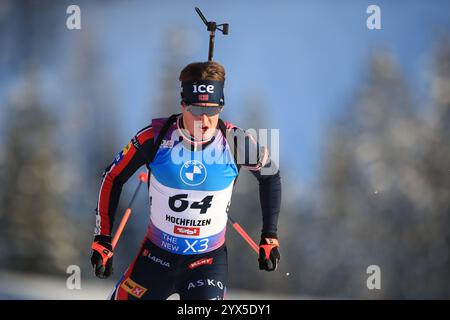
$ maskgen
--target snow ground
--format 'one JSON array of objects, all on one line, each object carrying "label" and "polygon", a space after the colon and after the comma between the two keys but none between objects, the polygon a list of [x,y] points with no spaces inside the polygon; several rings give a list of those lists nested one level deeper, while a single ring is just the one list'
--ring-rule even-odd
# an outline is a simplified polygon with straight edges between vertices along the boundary
[{"label": "snow ground", "polygon": [[[55,277],[42,275],[26,274],[10,271],[4,271],[0,270],[0,300],[10,300],[8,299],[27,300],[103,300],[107,298],[114,286],[114,282],[107,280],[95,279],[91,280],[87,283],[81,281],[81,289],[68,290],[66,284],[66,279]],[[228,300],[289,300],[312,299],[312,297],[296,295],[285,295],[261,293],[249,291],[235,290],[230,289],[228,292]],[[168,300],[174,300],[179,299],[178,295],[174,294]]]}]

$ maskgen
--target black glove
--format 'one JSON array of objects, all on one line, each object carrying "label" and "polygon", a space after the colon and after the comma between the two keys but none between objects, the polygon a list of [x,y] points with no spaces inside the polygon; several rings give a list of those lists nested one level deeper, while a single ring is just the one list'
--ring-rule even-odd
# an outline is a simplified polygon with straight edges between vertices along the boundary
[{"label": "black glove", "polygon": [[280,259],[280,254],[278,250],[279,245],[277,235],[274,233],[263,233],[261,236],[261,240],[259,246],[259,269],[261,270],[272,271],[276,270],[278,264]]},{"label": "black glove", "polygon": [[94,269],[95,275],[100,278],[108,278],[113,272],[112,264],[113,260],[113,252],[111,242],[111,236],[96,235],[91,247],[92,249],[91,259],[91,263]]}]

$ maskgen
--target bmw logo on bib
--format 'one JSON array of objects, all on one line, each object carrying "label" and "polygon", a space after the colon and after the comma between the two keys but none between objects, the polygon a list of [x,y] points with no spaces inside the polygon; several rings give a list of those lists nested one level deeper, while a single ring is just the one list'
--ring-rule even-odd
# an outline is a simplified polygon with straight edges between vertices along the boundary
[{"label": "bmw logo on bib", "polygon": [[205,181],[207,175],[207,171],[205,166],[200,162],[196,160],[190,160],[185,163],[181,168],[180,173],[181,178],[184,183],[191,186],[195,186],[199,185]]}]

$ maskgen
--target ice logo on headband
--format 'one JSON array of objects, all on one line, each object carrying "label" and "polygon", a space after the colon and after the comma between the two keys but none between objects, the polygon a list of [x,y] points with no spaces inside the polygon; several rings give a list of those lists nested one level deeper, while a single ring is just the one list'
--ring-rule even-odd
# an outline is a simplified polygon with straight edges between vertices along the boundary
[{"label": "ice logo on headband", "polygon": [[210,84],[210,85],[201,84],[197,86],[197,84],[193,84],[193,93],[214,93],[214,85]]},{"label": "ice logo on headband", "polygon": [[[215,86],[213,85],[215,84],[202,84],[192,83],[192,93],[214,93]],[[183,83],[181,87],[182,92],[186,91],[184,89]]]}]

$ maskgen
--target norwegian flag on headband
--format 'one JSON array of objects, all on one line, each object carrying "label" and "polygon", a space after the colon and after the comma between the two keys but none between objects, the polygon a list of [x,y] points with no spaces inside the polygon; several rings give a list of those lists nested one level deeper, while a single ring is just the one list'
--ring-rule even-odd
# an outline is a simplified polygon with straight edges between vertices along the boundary
[{"label": "norwegian flag on headband", "polygon": [[204,94],[202,95],[198,95],[198,99],[201,101],[208,101],[209,97],[208,94]]}]

